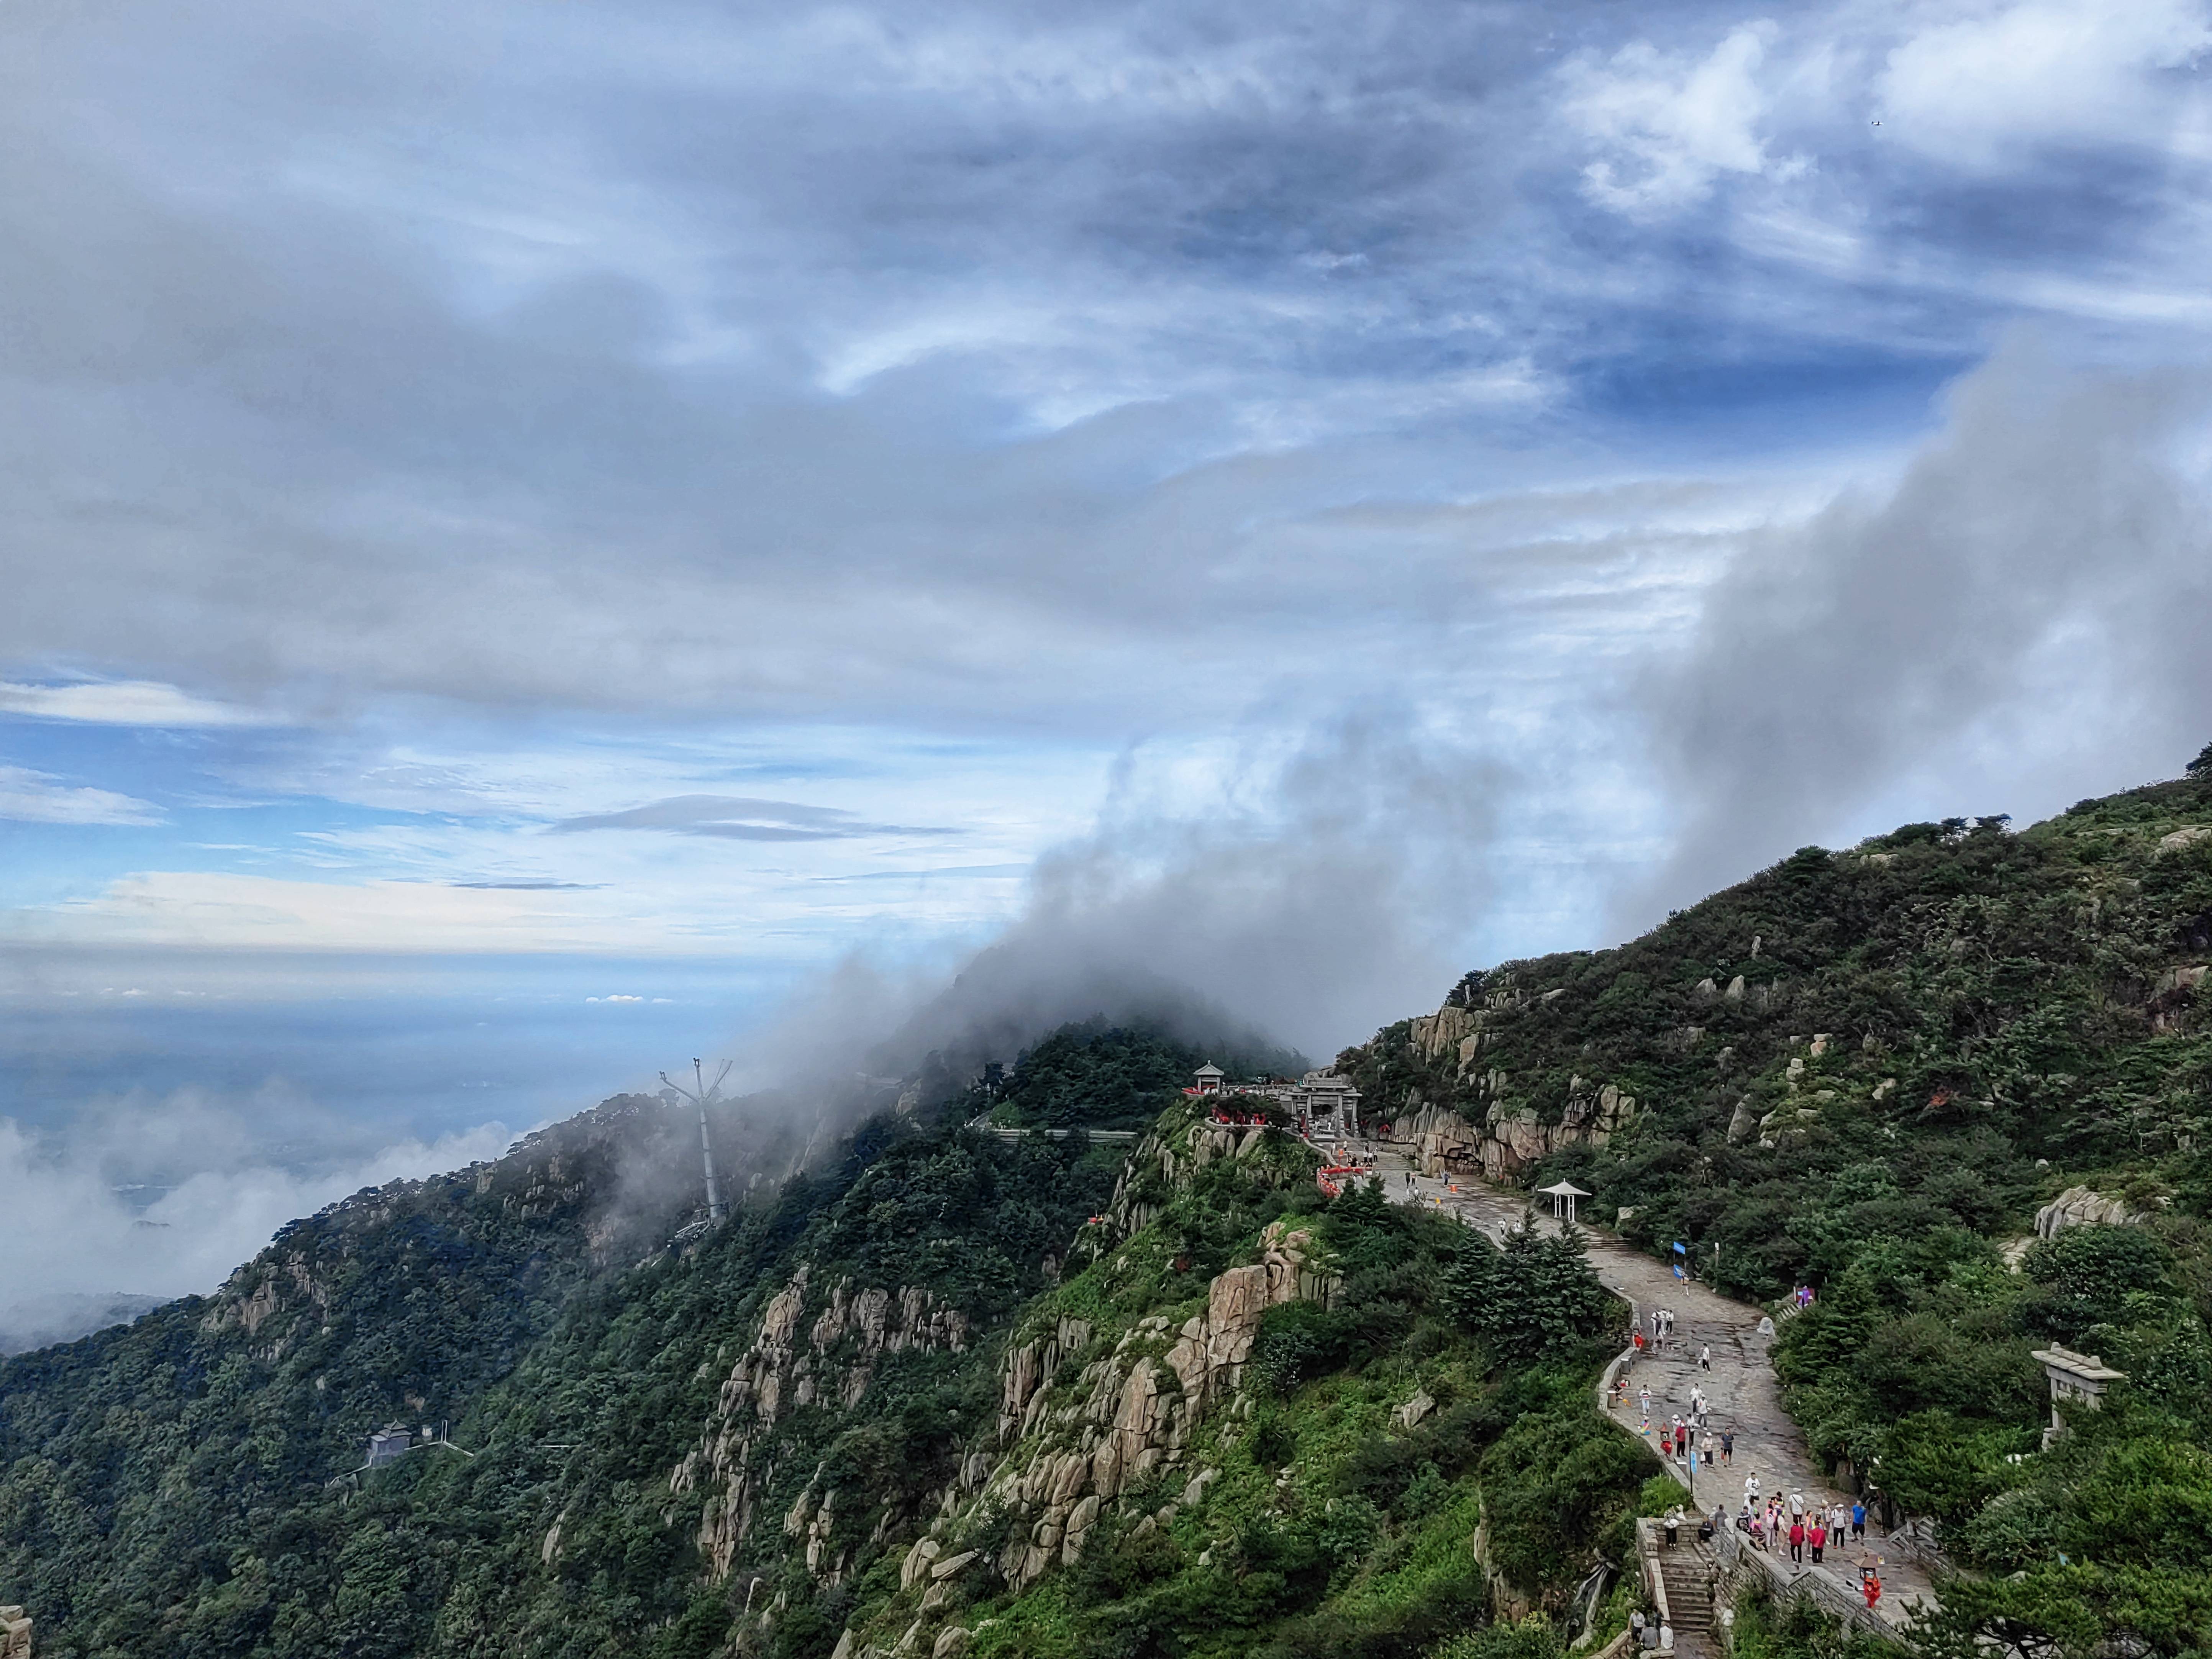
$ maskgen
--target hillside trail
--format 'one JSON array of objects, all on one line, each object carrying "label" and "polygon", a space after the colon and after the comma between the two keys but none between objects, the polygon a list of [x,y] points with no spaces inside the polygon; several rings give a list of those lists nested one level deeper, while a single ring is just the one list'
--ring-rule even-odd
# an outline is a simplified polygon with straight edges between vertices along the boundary
[{"label": "hillside trail", "polygon": [[[1802,1431],[1784,1412],[1767,1352],[1772,1339],[1758,1334],[1764,1310],[1719,1295],[1695,1280],[1678,1280],[1668,1266],[1582,1222],[1591,1267],[1602,1283],[1630,1302],[1639,1316],[1662,1307],[1674,1310],[1674,1334],[1660,1352],[1650,1352],[1626,1368],[1629,1381],[1626,1404],[1607,1409],[1627,1433],[1639,1434],[1638,1389],[1650,1389],[1652,1428],[1644,1437],[1655,1444],[1660,1425],[1689,1412],[1691,1388],[1702,1383],[1715,1431],[1734,1434],[1731,1461],[1696,1474],[1692,1513],[1724,1504],[1732,1520],[1746,1499],[1745,1481],[1756,1473],[1763,1497],[1802,1492],[1810,1504],[1850,1504],[1850,1497],[1829,1485],[1811,1455]],[[1528,1213],[1528,1195],[1460,1176],[1449,1181],[1417,1174],[1410,1188],[1405,1176],[1414,1168],[1407,1148],[1387,1143],[1365,1143],[1391,1200],[1441,1210],[1494,1237]],[[1855,1586],[1863,1564],[1876,1565],[1884,1589],[1878,1612],[1889,1626],[1902,1628],[1913,1606],[1935,1600],[1926,1570],[1891,1544],[1870,1513],[1863,1546],[1830,1546],[1826,1564],[1845,1584]],[[1547,1235],[1559,1232],[1558,1222],[1538,1214],[1534,1224]],[[1711,1372],[1700,1371],[1698,1353],[1710,1346]],[[1786,1544],[1775,1552],[1786,1573],[1789,1568]]]}]

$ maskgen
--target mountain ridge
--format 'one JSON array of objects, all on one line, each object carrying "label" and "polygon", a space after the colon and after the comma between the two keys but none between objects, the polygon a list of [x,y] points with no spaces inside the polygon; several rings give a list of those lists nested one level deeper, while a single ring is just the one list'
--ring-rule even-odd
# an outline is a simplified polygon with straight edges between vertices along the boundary
[{"label": "mountain ridge", "polygon": [[[851,1127],[807,1164],[798,1121],[759,1097],[717,1115],[717,1153],[740,1200],[725,1227],[686,1228],[697,1206],[695,1115],[620,1097],[470,1170],[365,1192],[291,1226],[219,1291],[62,1347],[0,1362],[0,1589],[40,1620],[41,1654],[858,1656],[872,1650],[1133,1659],[1324,1653],[1408,1659],[1449,1640],[1502,1659],[1554,1659],[1575,1582],[1620,1560],[1651,1465],[1588,1409],[1605,1307],[1553,1322],[1511,1277],[1558,1287],[1588,1269],[1489,1243],[1352,1185],[1332,1200],[1311,1178],[1315,1156],[1249,1100],[1226,1123],[1173,1088],[1177,1044],[1103,1020],[1030,1038],[1004,1076],[942,1048],[850,1096]],[[1908,826],[1841,853],[1808,848],[1620,947],[1500,964],[1340,1056],[1375,1119],[1395,1119],[1433,1168],[1581,1184],[1626,1238],[1744,1296],[1818,1289],[1775,1352],[1788,1401],[1822,1461],[1897,1518],[1923,1517],[1963,1568],[1923,1645],[1956,1659],[2020,1632],[2083,1659],[2104,1644],[2179,1654],[2212,1635],[2212,1577],[2197,1566],[2187,1517],[2212,1511],[2212,1042],[2197,1000],[2212,935],[2212,767],[2092,803],[2018,832],[1996,818]],[[2046,1450],[2036,1344],[2088,1344],[2128,1376]],[[460,1449],[354,1474],[368,1430],[444,1422]],[[992,1115],[1076,1133],[1005,1141],[963,1127]],[[1151,1115],[1129,1155],[1079,1132]],[[2174,1522],[2133,1530],[2083,1520],[2148,1504]],[[1594,1634],[1626,1620],[1626,1588],[1603,1600]]]}]

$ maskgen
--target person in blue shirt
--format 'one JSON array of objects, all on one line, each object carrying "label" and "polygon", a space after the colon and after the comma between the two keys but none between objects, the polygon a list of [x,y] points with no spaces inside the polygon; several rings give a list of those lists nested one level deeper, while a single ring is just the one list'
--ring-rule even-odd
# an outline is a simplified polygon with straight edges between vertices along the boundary
[{"label": "person in blue shirt", "polygon": [[1851,1524],[1852,1540],[1855,1544],[1863,1543],[1866,1510],[1863,1501],[1854,1501],[1851,1511]]}]

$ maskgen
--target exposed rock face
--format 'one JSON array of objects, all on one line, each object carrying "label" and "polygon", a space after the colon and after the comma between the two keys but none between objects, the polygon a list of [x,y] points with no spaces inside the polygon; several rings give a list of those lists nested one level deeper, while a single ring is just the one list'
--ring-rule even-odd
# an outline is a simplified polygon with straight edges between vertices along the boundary
[{"label": "exposed rock face", "polygon": [[2055,1201],[2037,1211],[2034,1231],[2038,1238],[2049,1240],[2068,1228],[2083,1225],[2139,1225],[2149,1218],[2148,1212],[2130,1209],[2122,1200],[2103,1194],[2084,1185],[2066,1189]]},{"label": "exposed rock face", "polygon": [[[1570,1098],[1558,1124],[1543,1124],[1530,1108],[1510,1109],[1494,1098],[1479,1129],[1456,1111],[1437,1106],[1424,1107],[1402,1125],[1416,1143],[1418,1162],[1425,1173],[1437,1176],[1475,1172],[1492,1181],[1504,1180],[1564,1146],[1582,1142],[1602,1146],[1635,1115],[1636,1099],[1609,1083],[1589,1093],[1579,1078],[1573,1079]],[[1493,1097],[1503,1092],[1507,1082],[1504,1074],[1492,1069],[1482,1078],[1479,1092]]]},{"label": "exposed rock face", "polygon": [[1212,1163],[1230,1158],[1257,1165],[1263,1177],[1280,1186],[1308,1179],[1322,1161],[1312,1147],[1279,1129],[1200,1122],[1170,1136],[1151,1132],[1136,1145],[1119,1178],[1107,1212],[1105,1235],[1091,1242],[1108,1248],[1128,1238],[1158,1217],[1158,1205],[1146,1195],[1177,1184]]},{"label": "exposed rock face", "polygon": [[1436,1401],[1424,1389],[1419,1391],[1392,1412],[1393,1419],[1401,1429],[1411,1430],[1435,1409]]},{"label": "exposed rock face", "polygon": [[315,1275],[304,1252],[295,1250],[273,1261],[264,1256],[235,1270],[202,1321],[202,1329],[216,1334],[235,1325],[252,1337],[270,1317],[284,1308],[303,1305],[314,1309],[319,1322],[332,1299],[330,1287]]},{"label": "exposed rock face", "polygon": [[1001,1446],[1012,1444],[1034,1421],[1035,1410],[1042,1410],[1042,1388],[1056,1373],[1063,1359],[1082,1351],[1091,1341],[1093,1328],[1088,1322],[1063,1316],[1052,1331],[1009,1350],[1001,1364],[1001,1405],[998,1435]]},{"label": "exposed rock face", "polygon": [[1758,1118],[1747,1097],[1738,1101],[1726,1130],[1726,1139],[1730,1144],[1739,1143],[1750,1138],[1758,1127]]},{"label": "exposed rock face", "polygon": [[[1091,1325],[1070,1317],[1010,1348],[1001,1367],[1000,1443],[1011,1449],[979,1493],[979,1501],[1000,1504],[1030,1524],[1012,1535],[994,1565],[1016,1589],[1031,1583],[1054,1564],[1071,1565],[1079,1558],[1101,1508],[1161,1468],[1178,1463],[1192,1427],[1238,1386],[1267,1308],[1296,1300],[1331,1301],[1340,1280],[1310,1261],[1310,1236],[1278,1221],[1262,1232],[1261,1261],[1219,1273],[1209,1285],[1206,1310],[1173,1331],[1162,1316],[1140,1320],[1109,1352],[1090,1358],[1067,1385],[1055,1391],[1054,1381],[1068,1361],[1082,1357],[1094,1344]],[[925,1540],[909,1555],[902,1580],[913,1583]]]},{"label": "exposed rock face", "polygon": [[2160,840],[2156,853],[2160,855],[2179,852],[2212,836],[2212,825],[2189,825],[2167,834]]},{"label": "exposed rock face", "polygon": [[32,1621],[21,1606],[0,1606],[0,1659],[32,1659]]},{"label": "exposed rock face", "polygon": [[1333,1276],[1318,1273],[1306,1266],[1311,1240],[1305,1231],[1286,1231],[1280,1222],[1270,1224],[1262,1235],[1263,1255],[1260,1262],[1224,1271],[1210,1284],[1207,1312],[1186,1322],[1166,1357],[1196,1415],[1212,1398],[1237,1387],[1267,1307],[1297,1300],[1332,1301],[1335,1285]]},{"label": "exposed rock face", "polygon": [[[750,1530],[759,1495],[770,1472],[754,1468],[754,1453],[762,1433],[794,1410],[812,1406],[852,1407],[862,1398],[880,1356],[914,1348],[963,1350],[969,1327],[963,1313],[939,1304],[932,1292],[918,1288],[855,1290],[850,1280],[841,1280],[823,1297],[811,1296],[804,1267],[765,1307],[757,1339],[732,1364],[701,1441],[670,1474],[671,1494],[706,1492],[697,1542],[714,1580],[729,1575],[737,1548]],[[821,1493],[811,1484],[785,1518],[785,1531],[804,1540],[809,1570],[827,1583],[838,1583],[849,1565],[851,1547],[837,1547],[834,1538],[840,1524],[834,1489]],[[819,1309],[811,1322],[805,1317],[811,1305]]]},{"label": "exposed rock face", "polygon": [[[1205,1310],[1174,1327],[1165,1315],[1146,1316],[1119,1334],[1101,1332],[1090,1319],[1066,1314],[1014,1334],[1001,1358],[996,1450],[971,1454],[939,1501],[927,1534],[908,1545],[900,1567],[900,1596],[884,1619],[911,1622],[889,1648],[866,1644],[850,1633],[839,1650],[848,1659],[882,1659],[935,1651],[927,1632],[938,1619],[956,1620],[978,1576],[989,1571],[1017,1590],[1081,1560],[1104,1514],[1142,1499],[1141,1530],[1188,1506],[1202,1503],[1218,1471],[1183,1467],[1190,1432],[1206,1414],[1239,1408],[1236,1395],[1268,1308],[1301,1299],[1332,1304],[1341,1281],[1316,1255],[1313,1236],[1279,1220],[1262,1231],[1258,1261],[1228,1269],[1207,1282]],[[1202,1121],[1148,1135],[1133,1148],[1115,1197],[1113,1219],[1085,1228],[1077,1248],[1098,1255],[1110,1252],[1118,1231],[1149,1219],[1149,1200],[1217,1160],[1235,1159],[1259,1185],[1308,1182],[1321,1161],[1312,1148],[1279,1131]],[[994,1540],[989,1554],[959,1547],[987,1534]]]},{"label": "exposed rock face", "polygon": [[1413,1050],[1432,1061],[1448,1053],[1456,1054],[1463,1065],[1480,1046],[1462,1047],[1478,1035],[1484,1020],[1480,1013],[1449,1002],[1435,1014],[1414,1018],[1410,1023],[1408,1040]]}]

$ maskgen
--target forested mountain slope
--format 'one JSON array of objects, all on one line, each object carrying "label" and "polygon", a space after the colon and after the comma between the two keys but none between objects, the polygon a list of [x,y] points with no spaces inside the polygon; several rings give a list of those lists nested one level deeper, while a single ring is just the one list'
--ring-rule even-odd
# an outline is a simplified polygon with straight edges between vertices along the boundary
[{"label": "forested mountain slope", "polygon": [[[1552,956],[1467,975],[1437,1013],[1395,1024],[1341,1058],[1376,1109],[1416,1132],[1430,1164],[1534,1186],[1567,1177],[1595,1195],[1583,1208],[1735,1294],[1769,1298],[1802,1284],[1818,1292],[1814,1310],[1787,1326],[1776,1362],[1817,1452],[1872,1486],[1897,1513],[1933,1516],[1955,1559],[1984,1571],[1948,1589],[1940,1648],[2184,1652],[2212,1638],[2212,1015],[2201,998],[2212,952],[2212,749],[2182,778],[2094,801],[2017,833],[1999,818],[1911,825],[1842,853],[1810,848],[1615,950]],[[2033,1351],[2056,1343],[2093,1352],[2128,1377],[2046,1455],[2047,1389]]]},{"label": "forested mountain slope", "polygon": [[[976,1656],[1137,1659],[1319,1655],[1556,1659],[1575,1583],[1622,1551],[1652,1462],[1588,1405],[1613,1319],[1572,1245],[1490,1242],[1357,1187],[1328,1198],[1311,1149],[1274,1127],[1223,1123],[1176,1091],[1189,1037],[1098,1021],[1049,1036],[1003,1071],[937,1053],[831,1126],[758,1103],[715,1131],[744,1200],[720,1228],[696,1224],[696,1118],[622,1098],[468,1172],[370,1192],[291,1228],[223,1289],[76,1344],[0,1362],[0,1600],[30,1607],[42,1656]],[[1788,1322],[1777,1361],[1815,1447],[1903,1514],[1931,1516],[1962,1565],[1927,1644],[1942,1655],[2192,1651],[2212,1631],[2212,1340],[2207,1037],[2196,998],[2212,942],[2212,767],[2014,832],[1999,821],[1911,826],[1843,854],[1808,849],[1616,951],[1559,956],[1468,975],[1438,1012],[1394,1025],[1340,1061],[1434,1162],[1529,1183],[1571,1176],[1632,1238],[1744,1296],[1814,1285],[1814,1310]],[[2056,1340],[2098,1352],[2126,1377],[2046,1453],[2038,1347]],[[1150,1124],[1134,1148],[975,1133],[975,1117],[1032,1128]],[[452,1438],[358,1472],[372,1429],[449,1420]]]},{"label": "forested mountain slope", "polygon": [[[999,1103],[1057,1125],[1181,1099],[1159,1067],[1190,1058],[1123,1029],[1094,1024],[1041,1044],[1007,1075],[921,1104],[916,1079],[804,1175],[760,1182],[723,1228],[696,1225],[696,1118],[643,1097],[621,1097],[467,1172],[370,1191],[289,1229],[213,1297],[187,1299],[116,1330],[0,1364],[0,1598],[30,1607],[42,1655],[827,1652],[878,1593],[886,1566],[1000,1455],[1006,1333],[1045,1296],[1071,1294],[1069,1249],[1112,1204],[1126,1157],[1073,1139],[1007,1144],[960,1127]],[[1310,1157],[1279,1135],[1280,1152],[1237,1162],[1237,1178],[1274,1207],[1181,1212],[1154,1301],[1183,1299],[1298,1192],[1313,1195]],[[804,1144],[799,1125],[718,1118],[721,1158],[739,1188]],[[417,1445],[388,1468],[359,1469],[371,1430],[449,1421],[451,1444]]]}]

